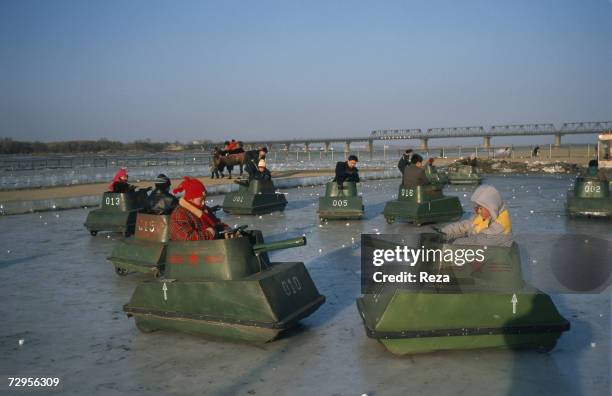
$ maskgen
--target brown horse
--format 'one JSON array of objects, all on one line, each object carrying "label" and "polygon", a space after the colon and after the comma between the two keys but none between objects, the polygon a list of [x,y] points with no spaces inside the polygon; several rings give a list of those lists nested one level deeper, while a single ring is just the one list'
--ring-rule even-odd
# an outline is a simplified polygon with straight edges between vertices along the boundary
[{"label": "brown horse", "polygon": [[229,175],[229,179],[231,179],[231,173],[235,165],[240,166],[240,174],[242,177],[243,171],[243,167],[245,163],[245,152],[237,153],[236,154],[222,155],[222,151],[216,148],[213,153],[213,165],[216,169],[212,172],[218,171],[221,177],[224,177],[223,170],[227,168]]}]

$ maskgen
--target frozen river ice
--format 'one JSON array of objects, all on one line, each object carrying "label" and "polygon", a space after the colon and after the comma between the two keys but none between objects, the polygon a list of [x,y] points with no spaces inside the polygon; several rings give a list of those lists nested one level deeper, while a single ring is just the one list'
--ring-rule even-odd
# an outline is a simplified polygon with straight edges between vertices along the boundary
[{"label": "frozen river ice", "polygon": [[[571,330],[563,334],[552,353],[482,350],[462,352],[443,352],[399,358],[389,353],[383,346],[366,336],[354,302],[360,291],[359,241],[361,233],[392,233],[413,234],[430,230],[427,225],[419,228],[404,223],[386,224],[382,213],[384,203],[397,193],[398,180],[368,181],[359,186],[364,198],[366,217],[360,221],[339,221],[320,224],[316,215],[318,194],[324,193],[324,186],[304,187],[285,190],[289,204],[284,212],[260,216],[224,216],[229,224],[249,224],[250,228],[261,229],[268,241],[306,234],[308,246],[271,253],[272,261],[304,261],[320,292],[326,295],[328,301],[297,328],[279,340],[261,346],[214,341],[190,335],[166,332],[140,333],[122,311],[136,284],[146,276],[117,277],[107,258],[118,235],[91,237],[82,225],[88,210],[82,209],[0,217],[0,287],[2,324],[0,331],[0,375],[39,376],[61,376],[64,381],[62,394],[139,395],[161,394],[358,395],[396,395],[419,394],[452,395],[610,395],[610,287],[598,294],[552,294],[559,310],[571,323]],[[506,200],[513,219],[514,232],[521,248],[525,277],[535,286],[552,291],[557,287],[546,263],[560,235],[581,234],[612,241],[611,222],[567,219],[564,210],[565,194],[572,180],[567,176],[487,176],[485,183],[496,185]],[[474,187],[446,187],[445,193],[459,196],[465,210],[470,210],[469,198]],[[221,204],[223,196],[213,197],[213,204]]]}]

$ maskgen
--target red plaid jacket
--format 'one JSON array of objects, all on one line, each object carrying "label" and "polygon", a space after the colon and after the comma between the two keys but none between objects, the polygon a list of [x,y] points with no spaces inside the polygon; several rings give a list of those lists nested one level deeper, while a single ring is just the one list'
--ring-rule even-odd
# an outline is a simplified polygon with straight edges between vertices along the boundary
[{"label": "red plaid jacket", "polygon": [[[176,241],[187,241],[210,240],[215,238],[215,232],[208,227],[211,227],[210,221],[204,221],[187,209],[181,206],[177,206],[172,212],[170,220],[170,239]],[[208,215],[204,214],[203,217]]]}]

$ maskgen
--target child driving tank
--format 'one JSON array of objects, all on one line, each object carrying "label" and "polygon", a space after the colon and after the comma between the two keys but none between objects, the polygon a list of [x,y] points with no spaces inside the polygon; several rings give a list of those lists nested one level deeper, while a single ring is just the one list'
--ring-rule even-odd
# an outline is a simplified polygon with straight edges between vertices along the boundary
[{"label": "child driving tank", "polygon": [[175,241],[190,241],[220,239],[224,238],[227,239],[241,236],[238,231],[232,232],[229,226],[223,223],[213,214],[211,209],[205,205],[206,189],[202,182],[196,179],[185,176],[183,181],[178,187],[173,190],[174,195],[184,191],[184,196],[180,198],[178,206],[172,211],[170,222],[170,240]]},{"label": "child driving tank", "polygon": [[449,224],[438,230],[445,235],[445,239],[455,244],[466,245],[511,246],[513,242],[511,221],[509,213],[500,194],[495,187],[488,185],[481,185],[474,192],[470,200],[474,205],[475,215],[470,219]]}]

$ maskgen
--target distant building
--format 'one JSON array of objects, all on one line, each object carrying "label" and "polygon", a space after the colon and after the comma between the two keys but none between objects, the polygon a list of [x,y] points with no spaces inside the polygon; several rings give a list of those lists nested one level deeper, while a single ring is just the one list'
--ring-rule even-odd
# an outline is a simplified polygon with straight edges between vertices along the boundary
[{"label": "distant building", "polygon": [[183,145],[179,144],[169,144],[167,148],[168,151],[181,151],[185,149],[185,148]]}]

